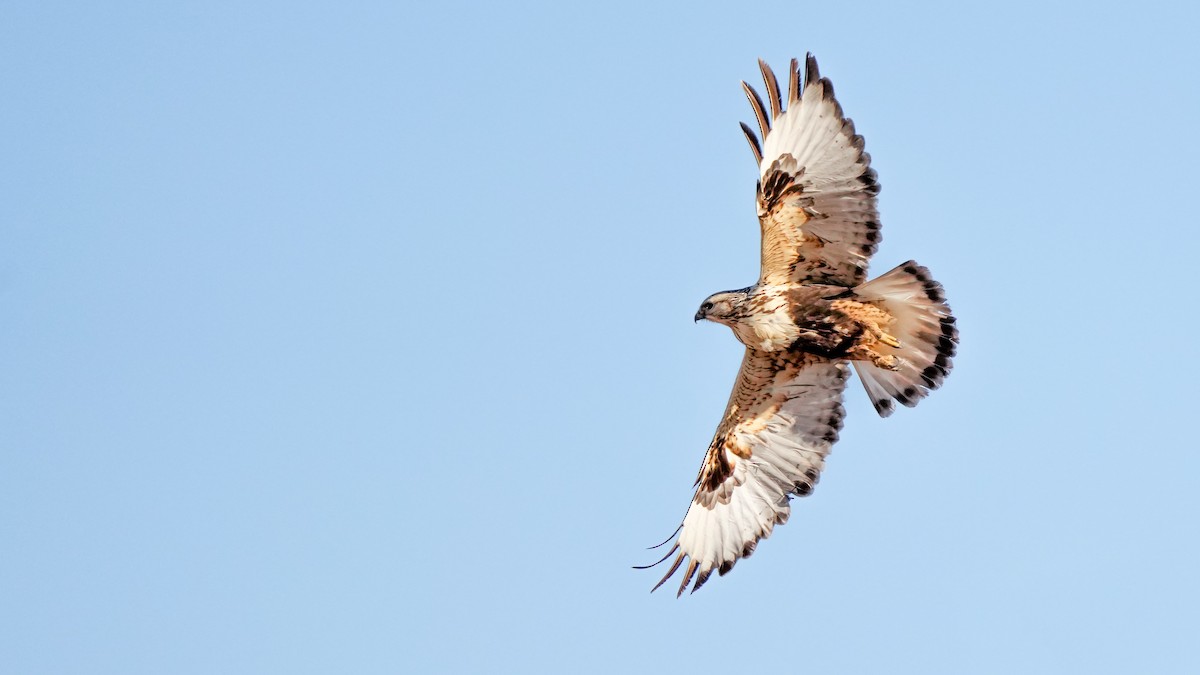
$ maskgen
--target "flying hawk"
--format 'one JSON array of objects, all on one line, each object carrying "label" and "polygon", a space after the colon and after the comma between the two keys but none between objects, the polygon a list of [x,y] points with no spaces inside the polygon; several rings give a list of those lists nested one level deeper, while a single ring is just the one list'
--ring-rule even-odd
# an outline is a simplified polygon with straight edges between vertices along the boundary
[{"label": "flying hawk", "polygon": [[911,407],[941,384],[951,368],[959,334],[941,287],[923,266],[911,261],[867,282],[867,266],[880,241],[876,173],[851,120],[844,117],[829,80],[820,76],[815,58],[808,54],[802,81],[797,61],[790,61],[786,109],[777,79],[767,64],[759,60],[769,105],[744,81],[743,88],[756,116],[762,142],[749,125],[741,124],[759,167],[757,209],[761,230],[761,272],[757,283],[744,289],[716,293],[704,301],[694,317],[728,325],[746,350],[732,395],[697,477],[695,494],[670,550],[655,566],[676,555],[656,589],[683,567],[679,596],[694,578],[693,593],[716,571],[723,575],[789,517],[791,497],[811,494],[843,422],[843,389],[852,363],[879,415],[887,417],[897,401]]}]

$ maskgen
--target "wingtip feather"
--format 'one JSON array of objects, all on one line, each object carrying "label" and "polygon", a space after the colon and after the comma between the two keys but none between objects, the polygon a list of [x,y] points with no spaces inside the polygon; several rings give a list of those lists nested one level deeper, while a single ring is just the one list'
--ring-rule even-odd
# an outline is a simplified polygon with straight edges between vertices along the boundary
[{"label": "wingtip feather", "polygon": [[684,591],[692,580],[693,577],[696,573],[698,566],[698,562],[694,559],[690,561],[677,592],[677,598],[681,597]]},{"label": "wingtip feather", "polygon": [[789,76],[789,107],[800,100],[799,73],[799,63],[797,58],[790,59]]},{"label": "wingtip feather", "polygon": [[776,120],[782,113],[782,103],[780,99],[780,93],[777,78],[768,64],[764,60],[760,59],[758,61],[760,69],[768,95],[771,111],[772,121]]},{"label": "wingtip feather", "polygon": [[652,593],[665,584],[665,583],[678,569],[686,556],[681,552],[676,557],[668,571],[650,591]]},{"label": "wingtip feather", "polygon": [[806,86],[812,86],[819,82],[821,78],[816,58],[810,51],[806,55],[805,82]]},{"label": "wingtip feather", "polygon": [[763,102],[759,94],[754,88],[744,81],[742,81],[742,86],[747,98],[755,113],[764,143],[770,130],[770,125],[767,118]]},{"label": "wingtip feather", "polygon": [[761,146],[757,137],[750,126],[741,121],[740,125],[749,144],[756,161],[756,164],[761,165],[762,161],[762,151]]}]

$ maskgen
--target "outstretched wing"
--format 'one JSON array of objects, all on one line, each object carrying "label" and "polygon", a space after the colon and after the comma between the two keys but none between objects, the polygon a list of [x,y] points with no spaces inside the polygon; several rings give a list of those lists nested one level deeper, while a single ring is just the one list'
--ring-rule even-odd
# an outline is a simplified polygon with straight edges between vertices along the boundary
[{"label": "outstretched wing", "polygon": [[711,444],[698,477],[696,491],[673,546],[659,562],[677,553],[659,587],[688,561],[677,595],[681,594],[694,577],[693,592],[701,587],[715,570],[725,575],[740,558],[750,556],[760,539],[769,536],[774,526],[788,520],[791,496],[808,496],[816,484],[831,446],[836,441],[844,413],[841,401],[847,373],[845,364],[798,352],[767,352],[747,349],[727,410]]},{"label": "outstretched wing", "polygon": [[881,240],[876,201],[879,187],[861,136],[857,135],[852,121],[844,117],[829,80],[820,77],[815,57],[808,55],[802,93],[797,60],[791,60],[787,106],[784,110],[778,83],[767,63],[759,61],[769,100],[769,112],[758,93],[743,81],[743,87],[757,117],[763,145],[748,124],[741,124],[760,167],[757,201],[762,237],[761,284],[822,283],[853,287],[865,281],[868,262]]}]

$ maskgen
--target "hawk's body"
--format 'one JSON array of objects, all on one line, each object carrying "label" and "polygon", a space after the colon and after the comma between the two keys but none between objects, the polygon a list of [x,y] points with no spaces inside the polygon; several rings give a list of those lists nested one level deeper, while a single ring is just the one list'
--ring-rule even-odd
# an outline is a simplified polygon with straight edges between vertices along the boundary
[{"label": "hawk's body", "polygon": [[[763,351],[801,350],[831,358],[845,357],[855,348],[869,348],[885,326],[890,325],[895,319],[876,302],[865,301],[841,286],[793,284],[749,287],[742,309],[730,317],[710,317],[715,321],[729,325],[738,339],[748,347]],[[711,318],[705,314],[697,318]]]},{"label": "hawk's body", "polygon": [[852,362],[879,414],[890,415],[895,400],[910,407],[938,386],[950,369],[959,335],[941,289],[925,269],[912,261],[867,282],[866,267],[880,240],[876,198],[879,188],[862,140],[835,100],[830,82],[820,77],[812,55],[808,56],[802,92],[797,62],[791,62],[786,109],[774,73],[760,60],[770,109],[752,88],[742,83],[757,117],[763,144],[748,126],[742,125],[760,167],[757,201],[762,240],[762,264],[759,282],[745,289],[713,294],[695,316],[727,325],[747,348],[733,393],[697,478],[695,495],[672,547],[660,563],[678,551],[660,586],[688,561],[679,593],[695,578],[695,591],[716,571],[723,574],[789,517],[791,497],[811,494],[845,414],[840,400]]}]

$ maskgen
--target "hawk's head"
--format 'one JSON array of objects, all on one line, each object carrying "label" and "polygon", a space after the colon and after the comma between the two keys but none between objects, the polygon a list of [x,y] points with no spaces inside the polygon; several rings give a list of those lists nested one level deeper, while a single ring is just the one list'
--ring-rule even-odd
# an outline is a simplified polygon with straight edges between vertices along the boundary
[{"label": "hawk's head", "polygon": [[750,288],[740,290],[719,292],[708,297],[702,304],[694,317],[697,322],[704,319],[727,325],[746,315],[746,306],[750,293]]}]

